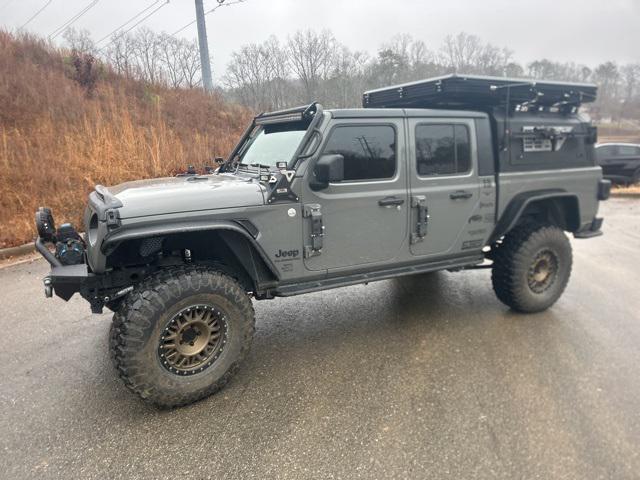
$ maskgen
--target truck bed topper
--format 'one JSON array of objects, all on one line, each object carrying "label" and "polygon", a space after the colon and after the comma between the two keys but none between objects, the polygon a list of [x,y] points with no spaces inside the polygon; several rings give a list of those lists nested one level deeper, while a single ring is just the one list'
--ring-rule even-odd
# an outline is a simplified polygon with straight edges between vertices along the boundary
[{"label": "truck bed topper", "polygon": [[536,106],[545,108],[556,107],[562,112],[571,112],[584,103],[596,101],[597,87],[591,84],[561,82],[499,77],[452,74],[368,91],[363,93],[363,108],[386,108],[390,107],[407,108],[449,108],[484,109],[509,105],[512,109],[516,106]]}]

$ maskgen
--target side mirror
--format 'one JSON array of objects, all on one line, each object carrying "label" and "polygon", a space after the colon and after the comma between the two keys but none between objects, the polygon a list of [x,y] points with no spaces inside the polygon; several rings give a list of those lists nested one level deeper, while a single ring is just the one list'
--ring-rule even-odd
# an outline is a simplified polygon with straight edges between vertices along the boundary
[{"label": "side mirror", "polygon": [[320,157],[314,168],[312,181],[310,183],[311,190],[320,190],[328,187],[329,183],[334,183],[342,181],[344,178],[344,157],[339,154],[328,154]]}]

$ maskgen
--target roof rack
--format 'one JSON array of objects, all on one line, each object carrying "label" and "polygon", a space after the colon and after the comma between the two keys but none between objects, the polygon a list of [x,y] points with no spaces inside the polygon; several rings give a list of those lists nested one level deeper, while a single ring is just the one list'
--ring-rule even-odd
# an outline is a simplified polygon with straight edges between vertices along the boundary
[{"label": "roof rack", "polygon": [[560,111],[574,110],[584,103],[596,101],[597,87],[592,84],[572,83],[486,76],[452,74],[368,91],[363,94],[363,108],[451,108],[484,109],[509,105],[510,110],[519,106],[528,109],[534,106],[540,108],[556,108]]}]

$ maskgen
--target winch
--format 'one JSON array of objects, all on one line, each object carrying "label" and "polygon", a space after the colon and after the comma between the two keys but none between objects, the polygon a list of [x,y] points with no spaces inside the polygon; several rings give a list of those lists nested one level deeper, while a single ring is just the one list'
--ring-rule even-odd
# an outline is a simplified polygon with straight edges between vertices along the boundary
[{"label": "winch", "polygon": [[55,256],[62,265],[75,265],[83,263],[85,250],[85,242],[76,230],[71,223],[65,223],[56,229],[55,224],[51,210],[41,206],[36,213],[36,226],[41,240],[45,243],[50,243],[55,245]]}]

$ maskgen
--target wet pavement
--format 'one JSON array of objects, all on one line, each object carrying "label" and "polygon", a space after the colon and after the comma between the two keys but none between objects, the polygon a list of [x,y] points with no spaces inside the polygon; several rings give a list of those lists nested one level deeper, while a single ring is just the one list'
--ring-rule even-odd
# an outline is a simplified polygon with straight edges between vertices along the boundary
[{"label": "wet pavement", "polygon": [[0,477],[10,479],[35,478],[346,478],[628,479],[640,476],[640,201],[617,199],[604,204],[605,236],[590,240],[574,241],[574,271],[566,293],[550,311],[533,315],[516,315],[497,301],[491,289],[489,271],[431,274],[386,281],[285,299],[256,302],[257,329],[252,351],[240,372],[222,392],[192,406],[171,411],[159,411],[142,403],[122,386],[111,365],[106,344],[110,315],[90,315],[87,303],[76,297],[69,302],[44,298],[40,280],[48,269],[43,261],[0,269]]}]

